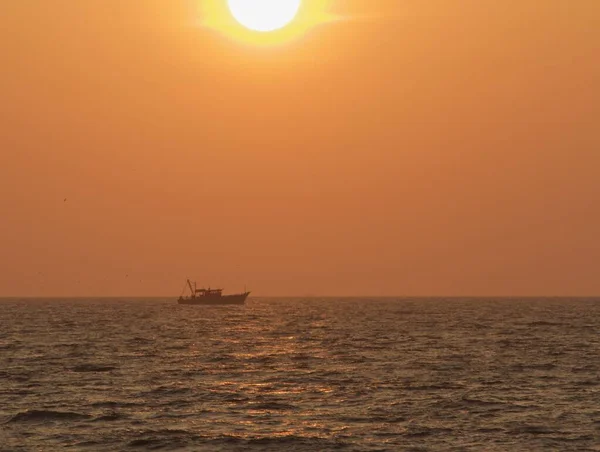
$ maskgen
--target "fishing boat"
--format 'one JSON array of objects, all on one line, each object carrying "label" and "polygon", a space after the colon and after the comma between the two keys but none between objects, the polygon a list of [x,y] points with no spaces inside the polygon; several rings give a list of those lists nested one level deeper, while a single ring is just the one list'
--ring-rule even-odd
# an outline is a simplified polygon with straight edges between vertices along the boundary
[{"label": "fishing boat", "polygon": [[178,304],[191,305],[243,305],[250,293],[249,291],[239,294],[223,295],[223,289],[215,289],[207,288],[197,289],[196,283],[187,279],[187,285],[191,292],[189,296],[184,297],[183,295],[179,297]]}]

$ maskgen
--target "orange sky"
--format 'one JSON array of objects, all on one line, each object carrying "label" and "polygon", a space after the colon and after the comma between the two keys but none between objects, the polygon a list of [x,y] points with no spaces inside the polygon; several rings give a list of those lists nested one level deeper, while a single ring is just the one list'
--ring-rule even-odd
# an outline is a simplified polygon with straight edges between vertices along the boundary
[{"label": "orange sky", "polygon": [[199,26],[199,0],[20,0],[0,2],[0,295],[178,295],[186,276],[234,291],[246,285],[258,295],[548,295],[600,294],[600,2],[596,0],[431,0],[333,0],[332,9],[346,20],[321,25],[293,42],[270,49],[237,42]]}]

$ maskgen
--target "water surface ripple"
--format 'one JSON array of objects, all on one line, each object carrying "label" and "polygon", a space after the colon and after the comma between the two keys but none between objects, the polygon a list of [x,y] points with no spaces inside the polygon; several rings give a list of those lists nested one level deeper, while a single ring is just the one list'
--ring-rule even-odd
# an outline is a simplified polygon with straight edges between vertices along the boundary
[{"label": "water surface ripple", "polygon": [[0,451],[54,450],[65,447],[75,450],[303,451],[552,450],[600,451],[600,300],[584,299],[251,299],[245,307],[208,307],[178,306],[172,300],[140,299],[0,300]]}]

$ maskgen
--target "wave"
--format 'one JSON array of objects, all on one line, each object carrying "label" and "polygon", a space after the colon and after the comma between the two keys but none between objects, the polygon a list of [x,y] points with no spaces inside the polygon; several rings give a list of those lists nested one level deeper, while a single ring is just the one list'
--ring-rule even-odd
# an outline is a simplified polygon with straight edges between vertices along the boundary
[{"label": "wave", "polygon": [[417,438],[443,434],[446,435],[450,434],[453,430],[449,428],[440,428],[421,426],[411,426],[404,431],[404,436],[409,437]]},{"label": "wave", "polygon": [[130,402],[126,402],[124,401],[120,402],[109,400],[105,401],[103,401],[95,402],[90,405],[91,406],[95,408],[115,408],[132,407],[139,406],[142,404],[138,403]]},{"label": "wave", "polygon": [[78,365],[70,369],[74,372],[84,373],[85,372],[108,372],[116,369],[115,366],[106,365],[88,364],[81,364],[83,365]]},{"label": "wave", "polygon": [[144,450],[153,449],[161,449],[168,446],[170,448],[184,446],[188,441],[200,438],[185,430],[179,429],[164,429],[156,431],[151,430],[141,433],[142,437],[132,440],[127,443],[127,446],[133,448],[143,448]]},{"label": "wave", "polygon": [[460,386],[449,383],[442,383],[440,384],[420,385],[416,385],[412,386],[410,385],[403,388],[404,390],[411,391],[435,391],[453,389],[460,389]]},{"label": "wave", "polygon": [[155,341],[156,340],[140,336],[135,336],[129,340],[129,342],[138,344],[143,343],[154,343]]},{"label": "wave", "polygon": [[520,372],[527,371],[537,370],[542,371],[552,370],[557,368],[557,365],[552,363],[542,363],[538,364],[513,364],[510,368],[511,370]]},{"label": "wave", "polygon": [[290,404],[272,402],[266,402],[262,403],[252,403],[248,405],[249,409],[257,410],[276,411],[282,411],[295,410],[299,408],[295,406]]},{"label": "wave", "polygon": [[277,436],[279,435],[250,438],[242,438],[234,436],[225,435],[210,442],[215,443],[234,443],[242,446],[246,446],[260,450],[280,450],[297,450],[296,447],[301,447],[301,450],[324,450],[343,449],[347,448],[349,444],[339,439],[329,439],[307,436],[291,435]]},{"label": "wave", "polygon": [[64,421],[75,420],[83,420],[88,419],[91,417],[85,414],[73,412],[66,412],[47,410],[29,410],[18,413],[10,418],[6,423],[29,422],[36,422],[62,420]]},{"label": "wave", "polygon": [[143,393],[146,394],[166,394],[171,395],[182,394],[187,393],[191,391],[191,387],[182,387],[162,386],[158,387]]},{"label": "wave", "polygon": [[489,406],[506,405],[506,402],[501,400],[495,399],[493,397],[488,400],[478,398],[470,397],[467,393],[461,397],[462,401],[468,404],[475,405],[485,406]]},{"label": "wave", "polygon": [[516,434],[523,434],[542,435],[546,435],[560,433],[556,429],[552,429],[541,425],[524,425],[513,428],[509,433]]},{"label": "wave", "polygon": [[116,421],[126,419],[130,418],[129,417],[125,415],[115,412],[114,412],[101,416],[100,416],[91,420],[93,422],[99,422]]},{"label": "wave", "polygon": [[143,447],[148,447],[157,448],[162,446],[163,441],[159,439],[153,438],[140,438],[142,439],[138,439],[130,441],[127,445],[127,446],[136,448]]},{"label": "wave", "polygon": [[317,438],[311,438],[294,435],[288,435],[286,436],[278,436],[259,438],[251,439],[247,441],[249,444],[264,445],[268,445],[272,444],[277,445],[282,444],[280,445],[295,443],[302,443],[317,444],[324,441]]},{"label": "wave", "polygon": [[526,326],[563,326],[565,325],[564,323],[545,321],[533,321],[531,322],[525,323]]}]

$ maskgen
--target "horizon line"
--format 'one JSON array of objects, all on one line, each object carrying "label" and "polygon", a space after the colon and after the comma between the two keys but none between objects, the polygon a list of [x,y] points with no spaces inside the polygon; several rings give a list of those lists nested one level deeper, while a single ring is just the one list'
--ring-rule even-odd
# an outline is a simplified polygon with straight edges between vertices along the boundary
[{"label": "horizon line", "polygon": [[[434,298],[450,298],[454,299],[475,298],[572,298],[600,298],[600,294],[590,295],[547,294],[523,295],[501,295],[497,294],[485,295],[438,295],[410,295],[406,294],[398,295],[312,295],[253,295],[248,298],[292,298],[296,299],[331,298]],[[0,300],[5,299],[80,299],[84,298],[93,299],[113,299],[117,298],[136,299],[144,298],[153,299],[161,299],[170,298],[177,299],[177,297],[172,295],[45,295],[41,296],[33,295],[0,295]]]}]

